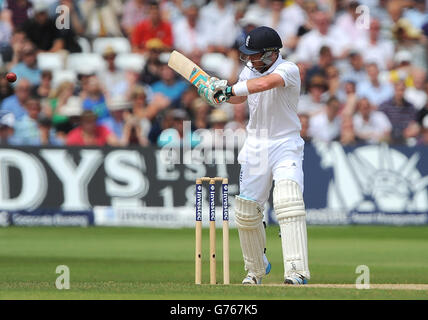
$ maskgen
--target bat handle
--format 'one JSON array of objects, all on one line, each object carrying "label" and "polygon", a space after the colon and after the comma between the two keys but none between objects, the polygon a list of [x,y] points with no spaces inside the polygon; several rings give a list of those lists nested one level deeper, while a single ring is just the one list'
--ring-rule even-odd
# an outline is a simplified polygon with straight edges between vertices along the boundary
[{"label": "bat handle", "polygon": [[214,98],[219,101],[219,103],[225,102],[227,99],[227,98],[223,91],[221,90],[216,93],[215,92]]}]

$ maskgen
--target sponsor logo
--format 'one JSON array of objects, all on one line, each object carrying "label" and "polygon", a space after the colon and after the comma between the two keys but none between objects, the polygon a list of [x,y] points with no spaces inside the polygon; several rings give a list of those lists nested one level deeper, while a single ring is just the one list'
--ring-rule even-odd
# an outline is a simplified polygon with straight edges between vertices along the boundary
[{"label": "sponsor logo", "polygon": [[420,157],[417,152],[408,157],[403,153],[386,145],[372,145],[360,147],[348,153],[339,143],[333,143],[329,145],[317,143],[316,147],[321,159],[321,166],[325,169],[331,169],[333,173],[333,178],[328,187],[327,200],[327,208],[333,211],[340,210],[348,212],[352,223],[364,216],[366,221],[370,216],[401,214],[423,214],[428,206],[428,197],[426,189],[428,185],[428,176],[423,177],[417,167]]},{"label": "sponsor logo", "polygon": [[223,187],[223,220],[229,220],[228,207],[228,195],[227,193],[228,187],[229,186],[225,185]]},{"label": "sponsor logo", "polygon": [[209,202],[210,210],[210,221],[215,221],[215,187],[214,185],[210,185],[210,198]]},{"label": "sponsor logo", "polygon": [[196,194],[196,221],[202,221],[202,187],[199,183],[196,188],[197,189]]},{"label": "sponsor logo", "polygon": [[189,78],[189,80],[193,85],[198,86],[199,82],[207,82],[208,79],[200,69],[196,67],[194,67]]}]

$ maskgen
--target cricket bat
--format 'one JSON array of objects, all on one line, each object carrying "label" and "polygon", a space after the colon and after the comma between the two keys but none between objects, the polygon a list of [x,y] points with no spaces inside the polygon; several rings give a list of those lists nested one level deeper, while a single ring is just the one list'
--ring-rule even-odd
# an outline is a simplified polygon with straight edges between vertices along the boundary
[{"label": "cricket bat", "polygon": [[198,87],[203,82],[208,82],[210,76],[201,68],[192,61],[182,54],[174,50],[169,57],[168,66],[179,74],[195,86]]},{"label": "cricket bat", "polygon": [[[207,83],[210,77],[206,72],[192,61],[182,54],[175,50],[170,54],[168,62],[168,66],[179,74],[191,83],[198,89],[201,83]],[[222,91],[216,93],[215,97],[216,97],[221,101],[225,101],[226,97],[224,95]]]}]

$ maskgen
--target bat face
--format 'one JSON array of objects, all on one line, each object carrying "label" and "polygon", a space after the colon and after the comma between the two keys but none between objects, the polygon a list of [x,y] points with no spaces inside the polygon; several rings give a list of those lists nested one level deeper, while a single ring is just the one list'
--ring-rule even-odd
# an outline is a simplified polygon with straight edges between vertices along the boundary
[{"label": "bat face", "polygon": [[202,82],[206,83],[208,80],[206,73],[196,66],[195,66],[192,71],[188,80],[189,80],[194,86],[199,87],[200,83]]},{"label": "bat face", "polygon": [[170,56],[168,63],[168,66],[178,73],[187,80],[195,86],[199,87],[201,83],[207,82],[210,78],[208,74],[192,61],[177,51],[173,51]]},{"label": "bat face", "polygon": [[[199,88],[202,83],[208,83],[210,77],[208,74],[192,61],[177,51],[173,51],[169,57],[168,66],[179,74],[191,83],[196,87]],[[223,92],[218,92],[213,96],[220,102],[227,100]]]}]

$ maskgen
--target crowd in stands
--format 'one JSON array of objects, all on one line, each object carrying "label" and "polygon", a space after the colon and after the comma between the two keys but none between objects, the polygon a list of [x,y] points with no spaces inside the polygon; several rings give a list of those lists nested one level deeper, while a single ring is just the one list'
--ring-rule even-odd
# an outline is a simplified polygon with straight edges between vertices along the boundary
[{"label": "crowd in stands", "polygon": [[[213,75],[235,84],[243,66],[237,49],[251,30],[262,25],[273,27],[283,39],[282,57],[299,65],[301,77],[301,96],[297,110],[302,124],[301,134],[305,141],[338,141],[344,145],[384,142],[397,145],[428,145],[428,83],[427,79],[428,13],[425,0],[249,0],[170,0],[0,0],[0,145],[30,145],[161,146],[172,141],[179,143],[187,138],[195,146],[203,140],[195,134],[203,129],[216,134],[226,129],[234,131],[245,129],[248,118],[247,103],[235,105],[224,103],[218,107],[208,106],[198,95],[196,89],[167,66],[169,53],[176,48]],[[10,84],[4,76],[9,71],[16,73],[18,80]],[[186,120],[190,121],[190,131],[183,125]],[[97,46],[102,38],[106,40],[103,46]]]}]

